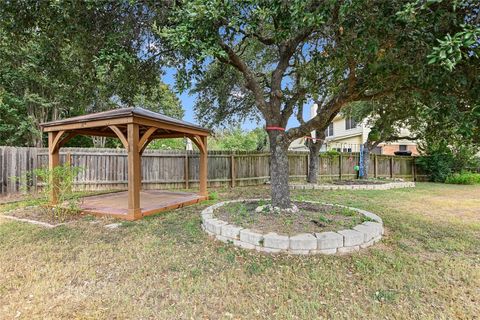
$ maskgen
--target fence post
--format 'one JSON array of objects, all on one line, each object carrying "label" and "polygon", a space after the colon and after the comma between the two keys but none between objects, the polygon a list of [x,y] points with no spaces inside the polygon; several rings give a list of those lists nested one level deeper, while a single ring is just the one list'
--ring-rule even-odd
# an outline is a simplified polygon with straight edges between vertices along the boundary
[{"label": "fence post", "polygon": [[189,189],[189,161],[188,150],[186,154],[185,153],[184,166],[184,170],[185,188],[188,189]]},{"label": "fence post", "polygon": [[342,180],[342,153],[340,153],[339,158],[339,180]]},{"label": "fence post", "polygon": [[235,169],[235,157],[234,152],[231,156],[231,187],[234,188],[235,186],[235,174],[236,176]]},{"label": "fence post", "polygon": [[378,174],[377,169],[378,171],[377,166],[378,166],[377,159],[377,154],[373,154],[374,158],[374,178],[376,179]]},{"label": "fence post", "polygon": [[390,177],[392,180],[394,176],[393,169],[393,156],[390,156],[389,163],[390,161]]}]

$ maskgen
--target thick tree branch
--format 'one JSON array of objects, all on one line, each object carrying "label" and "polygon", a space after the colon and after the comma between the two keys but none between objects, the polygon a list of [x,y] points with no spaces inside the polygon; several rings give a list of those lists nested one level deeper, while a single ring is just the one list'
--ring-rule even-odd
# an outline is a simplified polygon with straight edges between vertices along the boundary
[{"label": "thick tree branch", "polygon": [[331,99],[328,103],[322,106],[318,106],[318,110],[317,115],[308,121],[298,127],[292,128],[287,131],[287,136],[290,141],[292,140],[306,135],[310,132],[318,128],[322,128],[327,125],[333,119],[334,115],[338,113],[343,106],[352,101],[357,97],[352,95],[341,94]]},{"label": "thick tree branch", "polygon": [[275,69],[272,74],[272,78],[271,85],[273,91],[281,90],[281,82],[283,78],[285,72],[289,65],[290,60],[297,49],[298,45],[306,40],[310,36],[313,31],[313,28],[307,28],[298,33],[297,35],[290,39],[284,42],[279,45],[279,61]]},{"label": "thick tree branch", "polygon": [[336,96],[332,98],[324,105],[318,105],[318,111],[316,116],[298,127],[292,128],[287,131],[287,136],[290,141],[297,138],[301,137],[318,128],[322,128],[327,125],[340,110],[347,104],[356,101],[367,101],[377,99],[399,91],[413,90],[411,87],[400,89],[390,89],[370,94],[362,93],[358,92],[358,89],[352,91],[347,84],[343,90]]},{"label": "thick tree branch", "polygon": [[257,80],[254,73],[250,69],[244,61],[235,52],[232,48],[222,41],[220,41],[220,47],[228,54],[228,59],[221,57],[217,57],[221,62],[230,64],[242,73],[246,81],[246,87],[252,91],[254,95],[257,106],[262,113],[268,112],[262,89]]}]

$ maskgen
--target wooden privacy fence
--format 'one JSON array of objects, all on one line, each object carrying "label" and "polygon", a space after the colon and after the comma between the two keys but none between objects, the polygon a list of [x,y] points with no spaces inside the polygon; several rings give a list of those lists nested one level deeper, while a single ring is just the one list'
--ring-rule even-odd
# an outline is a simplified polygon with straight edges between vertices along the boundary
[{"label": "wooden privacy fence", "polygon": [[[77,189],[88,190],[125,189],[128,181],[127,154],[123,149],[61,148],[61,164],[67,162],[82,169],[76,178],[75,184]],[[199,153],[194,151],[156,151],[146,150],[142,157],[142,183],[144,188],[149,189],[198,187]],[[269,153],[261,152],[208,151],[208,183],[210,187],[256,185],[265,183],[269,178]],[[24,182],[30,188],[34,188],[39,184],[34,178],[26,182],[14,178],[23,176],[27,173],[33,173],[34,169],[48,166],[48,156],[47,149],[35,148],[0,147],[0,187],[1,193],[14,193],[25,189]],[[402,178],[406,180],[415,180],[418,176],[414,157],[371,155],[369,173],[371,177],[386,178]],[[319,180],[343,179],[355,179],[357,174],[353,167],[359,163],[359,153],[343,153],[339,156],[330,156],[320,155]],[[291,180],[304,181],[308,172],[308,152],[290,152],[289,157],[289,175]]]}]

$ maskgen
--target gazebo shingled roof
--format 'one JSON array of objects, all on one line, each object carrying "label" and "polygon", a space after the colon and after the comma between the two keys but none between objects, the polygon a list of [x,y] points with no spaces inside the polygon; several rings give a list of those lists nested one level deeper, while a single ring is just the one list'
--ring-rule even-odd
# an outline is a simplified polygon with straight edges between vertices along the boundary
[{"label": "gazebo shingled roof", "polygon": [[[49,168],[52,169],[59,165],[59,149],[68,141],[78,135],[118,137],[128,152],[128,213],[125,219],[133,220],[141,218],[144,214],[140,206],[141,170],[140,172],[141,155],[150,142],[156,139],[186,137],[191,139],[196,144],[200,151],[200,195],[202,199],[207,197],[207,140],[210,130],[190,123],[137,107],[131,108],[121,108],[103,112],[85,115],[40,124],[43,131],[49,133]],[[51,200],[52,204],[57,204],[57,188],[52,188]],[[156,210],[149,210],[148,214],[152,214]]]}]

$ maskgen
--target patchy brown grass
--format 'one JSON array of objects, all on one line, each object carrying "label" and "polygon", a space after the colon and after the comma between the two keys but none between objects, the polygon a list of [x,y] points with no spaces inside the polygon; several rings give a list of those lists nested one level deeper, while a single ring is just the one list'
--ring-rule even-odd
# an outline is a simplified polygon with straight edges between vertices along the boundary
[{"label": "patchy brown grass", "polygon": [[[472,319],[480,315],[480,223],[479,186],[464,186],[421,184],[416,188],[381,191],[334,192],[307,190],[297,190],[291,194],[297,199],[317,200],[362,208],[380,214],[389,232],[381,242],[370,249],[348,256],[321,256],[303,257],[283,255],[270,256],[238,249],[209,239],[200,228],[199,212],[207,203],[164,213],[141,221],[124,223],[117,229],[110,230],[103,227],[109,220],[82,220],[52,230],[0,218],[0,318],[5,319],[160,319],[273,319],[352,318],[375,319]],[[266,187],[219,190],[220,200],[242,197],[268,196]]]}]

